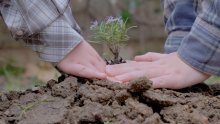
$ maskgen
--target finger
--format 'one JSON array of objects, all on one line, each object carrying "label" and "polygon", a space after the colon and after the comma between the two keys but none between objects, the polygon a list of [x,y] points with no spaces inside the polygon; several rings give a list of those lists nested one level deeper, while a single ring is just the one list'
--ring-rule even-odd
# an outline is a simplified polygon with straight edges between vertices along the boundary
[{"label": "finger", "polygon": [[106,64],[103,59],[102,59],[99,57],[97,57],[97,59],[92,60],[91,64],[92,64],[94,68],[95,68],[99,71],[101,72],[105,72]]},{"label": "finger", "polygon": [[176,78],[171,75],[167,75],[163,76],[150,79],[153,83],[153,88],[163,88],[176,89],[180,89],[186,87],[186,86],[185,84],[181,84],[181,82],[176,82],[178,81],[177,78]]},{"label": "finger", "polygon": [[91,51],[90,49],[91,52],[89,53],[91,57],[90,58],[89,60],[91,60],[93,67],[94,67],[100,71],[101,72],[105,72],[106,63],[105,62],[95,50],[90,46]]},{"label": "finger", "polygon": [[108,77],[107,75],[107,80],[118,83],[122,83],[123,82],[116,79],[113,77]]},{"label": "finger", "polygon": [[131,62],[127,63],[112,65],[107,65],[106,68],[106,73],[111,76],[120,75],[124,73],[130,72],[133,71],[140,70],[141,68],[143,69],[141,64],[136,62],[135,63]]},{"label": "finger", "polygon": [[105,73],[105,66],[106,66],[104,61],[100,59],[97,57],[96,58],[90,55],[91,56],[87,56],[86,61],[83,61],[79,60],[74,62],[75,64],[79,64],[87,67],[94,70]]},{"label": "finger", "polygon": [[137,71],[141,71],[145,72],[145,75],[149,78],[151,78],[163,75],[167,73],[166,71],[161,71],[161,67],[160,65],[149,62],[137,62],[131,61],[133,62],[121,64],[115,65],[107,65],[106,68],[106,73],[111,76],[121,75],[127,73]]},{"label": "finger", "polygon": [[106,73],[105,72],[106,68],[105,70],[106,67],[107,66],[101,63],[92,63],[92,66],[97,70],[100,72]]},{"label": "finger", "polygon": [[116,79],[121,81],[124,82],[130,81],[130,80],[144,76],[145,76],[150,79],[150,78],[154,78],[159,77],[167,74],[166,73],[165,71],[162,71],[158,69],[151,68],[150,70],[150,68],[145,70],[134,71],[126,73],[116,76],[115,77]]},{"label": "finger", "polygon": [[[91,69],[91,70],[95,71],[102,72],[104,73],[105,71],[104,70],[102,71],[98,68],[97,69],[96,65],[93,65],[98,62],[94,62],[92,61],[96,61],[91,59],[95,59],[91,57],[90,58],[89,56],[87,61],[85,61],[74,63],[75,64],[81,65]],[[101,65],[100,64],[100,66],[101,66]]]},{"label": "finger", "polygon": [[64,69],[62,70],[67,72],[66,73],[82,77],[93,79],[104,79],[106,78],[106,74],[104,73],[102,73],[96,70],[92,69],[89,67],[83,66],[85,65],[77,64],[73,64],[69,66],[68,65],[68,69]]},{"label": "finger", "polygon": [[136,78],[143,77],[144,76],[144,72],[142,71],[133,71],[135,72],[131,72],[120,75],[115,77],[115,79],[123,82],[127,82]]},{"label": "finger", "polygon": [[147,61],[152,62],[158,60],[166,55],[167,54],[163,54],[150,52],[148,53],[147,53],[143,55],[135,56],[134,60],[137,61]]}]

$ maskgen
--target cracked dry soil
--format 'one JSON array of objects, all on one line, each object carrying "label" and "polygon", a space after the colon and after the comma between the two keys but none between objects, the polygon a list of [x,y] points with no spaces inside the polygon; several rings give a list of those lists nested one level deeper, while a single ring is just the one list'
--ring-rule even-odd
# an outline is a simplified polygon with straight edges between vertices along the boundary
[{"label": "cracked dry soil", "polygon": [[80,82],[74,77],[69,77],[60,83],[53,80],[49,81],[46,86],[32,89],[24,92],[18,92],[0,93],[0,124],[162,124],[166,123],[177,124],[220,124],[220,98],[219,85],[208,86],[204,84],[202,84],[189,88],[176,91],[165,89],[157,89],[155,90],[151,88],[151,82],[145,78],[141,78],[132,81],[128,84],[121,84],[108,81],[92,81]]}]

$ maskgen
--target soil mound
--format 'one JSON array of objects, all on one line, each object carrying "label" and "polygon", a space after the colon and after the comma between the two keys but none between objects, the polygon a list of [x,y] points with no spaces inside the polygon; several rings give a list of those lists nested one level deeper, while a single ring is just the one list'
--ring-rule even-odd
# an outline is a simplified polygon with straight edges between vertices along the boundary
[{"label": "soil mound", "polygon": [[166,123],[179,124],[220,124],[220,98],[219,85],[209,86],[202,84],[177,91],[165,89],[159,89],[155,90],[151,88],[151,81],[145,78],[141,78],[132,81],[128,84],[121,84],[108,81],[81,81],[74,77],[69,77],[60,83],[53,80],[49,81],[45,87],[34,88],[23,92],[18,92],[0,93],[0,124],[162,124]]}]

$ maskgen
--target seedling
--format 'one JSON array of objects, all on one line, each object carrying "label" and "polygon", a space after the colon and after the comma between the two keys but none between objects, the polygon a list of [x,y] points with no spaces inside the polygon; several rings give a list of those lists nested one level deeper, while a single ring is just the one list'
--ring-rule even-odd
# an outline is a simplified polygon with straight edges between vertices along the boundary
[{"label": "seedling", "polygon": [[124,22],[123,19],[121,17],[117,17],[115,18],[111,16],[109,17],[108,17],[103,21],[100,22],[96,21],[93,22],[90,28],[92,30],[93,34],[93,38],[95,43],[108,44],[106,45],[110,48],[109,49],[114,56],[114,58],[111,63],[112,64],[117,64],[125,62],[119,55],[120,50],[122,46],[126,44],[126,43],[129,39],[129,37],[127,34],[128,30],[133,27],[127,28],[126,24],[127,20],[127,18]]}]

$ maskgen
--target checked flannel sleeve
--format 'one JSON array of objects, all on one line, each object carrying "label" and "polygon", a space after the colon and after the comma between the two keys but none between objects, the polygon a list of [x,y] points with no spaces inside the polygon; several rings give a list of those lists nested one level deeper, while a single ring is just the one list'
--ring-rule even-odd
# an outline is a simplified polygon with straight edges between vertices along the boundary
[{"label": "checked flannel sleeve", "polygon": [[70,0],[0,0],[0,12],[4,21],[11,32],[13,37],[16,39],[20,39],[24,40],[28,47],[32,49],[37,52],[41,59],[54,63],[56,63],[63,59],[63,58],[83,40],[83,38],[80,34],[80,29],[72,15],[71,9],[69,5]]},{"label": "checked flannel sleeve", "polygon": [[168,34],[168,37],[165,44],[164,48],[166,53],[170,53],[175,52],[177,51],[180,45],[183,38],[189,33],[194,22],[196,18],[195,8],[196,4],[195,0],[161,0],[161,4],[164,11],[164,18],[165,26],[165,30]]},{"label": "checked flannel sleeve", "polygon": [[183,61],[184,61],[193,67],[203,72],[220,76],[220,0],[203,0],[201,4],[202,10],[198,15],[194,23],[190,32],[183,40],[179,49],[178,50],[178,54]]}]

